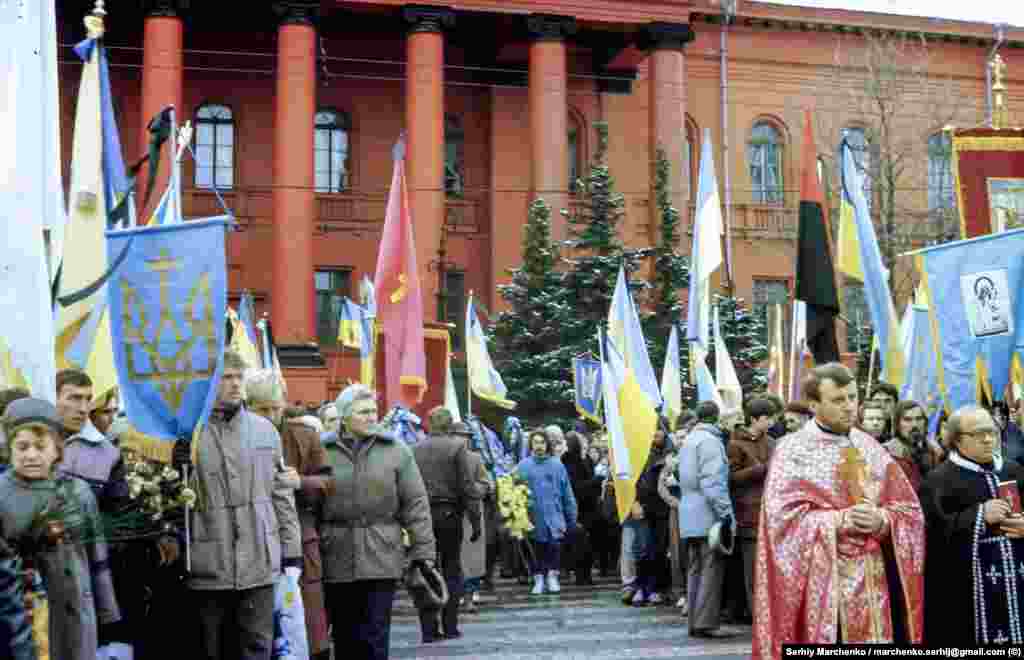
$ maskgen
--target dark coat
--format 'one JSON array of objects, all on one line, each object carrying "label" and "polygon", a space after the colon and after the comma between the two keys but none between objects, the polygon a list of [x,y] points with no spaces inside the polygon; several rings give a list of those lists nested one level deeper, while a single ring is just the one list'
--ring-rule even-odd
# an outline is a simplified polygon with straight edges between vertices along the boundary
[{"label": "dark coat", "polygon": [[[972,549],[978,510],[991,496],[984,476],[948,460],[932,471],[925,480],[919,495],[926,518],[926,537],[925,590],[926,597],[925,616],[925,642],[930,645],[971,646],[975,644],[975,634],[972,565]],[[999,481],[1016,480],[1019,488],[1024,486],[1024,467],[1012,461],[1006,461],[997,475]],[[1017,541],[1013,550],[1024,549],[1024,542]]]},{"label": "dark coat", "polygon": [[568,452],[561,459],[568,475],[573,493],[577,503],[578,515],[580,522],[585,525],[589,525],[599,514],[599,502],[601,486],[601,479],[595,477],[593,469],[589,462],[580,453],[572,454]]},{"label": "dark coat", "polygon": [[9,555],[0,547],[0,660],[36,660],[36,654],[32,636],[31,624],[26,613],[23,600],[24,594],[19,560],[13,556]]}]

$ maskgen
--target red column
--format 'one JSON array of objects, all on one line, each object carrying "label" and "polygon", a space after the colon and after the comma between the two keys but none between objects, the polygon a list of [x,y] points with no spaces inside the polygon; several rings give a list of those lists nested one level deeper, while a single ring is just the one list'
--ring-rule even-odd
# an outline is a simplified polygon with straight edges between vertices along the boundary
[{"label": "red column", "polygon": [[[664,148],[670,164],[670,192],[674,205],[682,213],[686,189],[689,184],[687,175],[683,171],[683,150],[685,142],[685,126],[686,98],[684,76],[684,45],[694,38],[690,27],[685,24],[653,23],[644,29],[650,49],[648,90],[649,94],[649,106],[652,197],[657,148]],[[656,204],[651,204],[651,209],[657,219],[658,211]],[[657,221],[652,226],[659,226]]]},{"label": "red column", "polygon": [[442,228],[445,218],[444,165],[444,28],[454,24],[454,15],[447,9],[412,6],[404,8],[404,17],[410,26],[406,42],[405,126],[407,133],[406,175],[423,300],[424,320],[437,320],[438,275],[430,267],[431,262],[437,260]]},{"label": "red column", "polygon": [[532,200],[541,197],[548,203],[552,212],[554,239],[564,238],[564,225],[559,212],[568,205],[568,116],[567,93],[567,52],[565,37],[575,31],[574,19],[555,16],[533,15],[527,21],[532,40],[529,50],[529,69],[528,92],[531,144],[532,175],[531,180]]},{"label": "red column", "polygon": [[277,73],[275,100],[273,166],[273,282],[271,294],[271,313],[276,338],[280,344],[298,344],[316,340],[316,332],[313,249],[313,230],[317,211],[314,187],[314,119],[316,99],[316,33],[308,3],[280,3],[277,7],[283,18],[278,30]]},{"label": "red column", "polygon": [[[183,22],[178,11],[179,1],[153,1],[144,22],[143,61],[141,84],[140,151],[144,150],[149,140],[148,125],[153,116],[169,105],[174,106],[179,124],[184,123],[183,90]],[[145,222],[167,184],[170,171],[170,159],[164,156],[157,174],[157,180],[148,210],[141,208],[142,199],[148,184],[148,168],[142,167],[138,179],[138,217],[140,222]]]}]

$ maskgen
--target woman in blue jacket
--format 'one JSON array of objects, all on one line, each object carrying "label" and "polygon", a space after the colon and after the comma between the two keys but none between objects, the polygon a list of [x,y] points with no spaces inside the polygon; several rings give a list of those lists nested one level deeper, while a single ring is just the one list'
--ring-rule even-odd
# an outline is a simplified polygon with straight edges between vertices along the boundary
[{"label": "woman in blue jacket", "polygon": [[577,506],[567,472],[561,461],[554,456],[554,440],[548,432],[539,429],[530,433],[529,440],[531,455],[519,463],[515,473],[528,485],[530,492],[530,515],[534,528],[531,535],[534,547],[534,564],[532,568],[535,584],[530,594],[559,593],[558,569],[560,565],[560,546],[568,530],[577,528]]}]

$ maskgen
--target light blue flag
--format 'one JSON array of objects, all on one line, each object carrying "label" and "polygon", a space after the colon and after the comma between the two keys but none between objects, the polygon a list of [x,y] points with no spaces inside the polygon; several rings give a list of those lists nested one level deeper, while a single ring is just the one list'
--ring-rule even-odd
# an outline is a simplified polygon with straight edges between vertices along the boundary
[{"label": "light blue flag", "polygon": [[250,340],[254,346],[259,346],[256,331],[255,305],[251,291],[245,290],[242,294],[240,299],[238,313],[239,319],[243,326]]},{"label": "light blue flag", "polygon": [[197,425],[205,423],[215,401],[223,361],[227,291],[225,243],[226,222],[219,218],[176,225],[107,231],[108,250],[113,254],[125,249],[127,256],[108,283],[108,296],[115,361],[124,405],[130,423],[139,432],[168,442],[192,434]]},{"label": "light blue flag", "polygon": [[932,336],[929,312],[927,307],[915,305],[908,309],[906,321],[908,333],[906,351],[908,358],[906,374],[900,395],[901,400],[912,400],[924,405],[930,414],[938,403],[940,398],[937,362]]},{"label": "light blue flag", "polygon": [[880,357],[881,371],[885,380],[895,385],[902,383],[904,378],[905,361],[902,348],[899,324],[890,290],[887,271],[884,267],[864,190],[864,174],[856,164],[851,147],[845,140],[841,145],[842,157],[842,193],[844,201],[852,207],[860,253],[860,265],[864,275],[863,288],[868,305]]},{"label": "light blue flag", "polygon": [[919,271],[924,274],[931,317],[938,334],[934,341],[938,348],[940,381],[947,403],[954,411],[964,405],[979,403],[982,392],[992,400],[1001,400],[1010,377],[1011,364],[1014,357],[1024,358],[1024,334],[1021,330],[1024,314],[1022,288],[1024,284],[1024,228],[916,250]]}]

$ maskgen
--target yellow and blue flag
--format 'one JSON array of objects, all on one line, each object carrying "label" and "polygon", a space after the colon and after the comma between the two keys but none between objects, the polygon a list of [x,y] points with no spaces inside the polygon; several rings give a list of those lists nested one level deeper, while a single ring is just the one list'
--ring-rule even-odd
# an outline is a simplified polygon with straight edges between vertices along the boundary
[{"label": "yellow and blue flag", "polygon": [[168,451],[173,441],[192,434],[197,425],[204,423],[216,398],[226,340],[227,282],[225,244],[226,220],[212,219],[167,226],[138,228],[106,232],[112,253],[127,248],[128,256],[108,283],[111,327],[116,365],[125,409],[132,426],[141,433],[166,442],[159,443]]},{"label": "yellow and blue flag", "polygon": [[485,336],[475,310],[473,297],[471,293],[467,305],[465,328],[466,356],[470,396],[475,395],[508,410],[515,409],[516,403],[508,399],[507,389],[500,375],[494,367],[487,348]]},{"label": "yellow and blue flag", "polygon": [[682,384],[678,330],[675,324],[672,325],[668,342],[661,383],[661,394],[664,405],[663,415],[667,417],[668,423],[671,430],[676,430],[676,422],[682,411]]},{"label": "yellow and blue flag", "polygon": [[901,338],[900,323],[892,298],[888,281],[888,272],[883,264],[864,191],[864,174],[855,162],[852,147],[844,140],[840,148],[842,163],[842,181],[841,218],[853,218],[859,262],[852,256],[853,250],[846,242],[847,237],[841,233],[840,270],[851,277],[858,278],[863,282],[865,295],[878,344],[882,370],[882,379],[897,386],[904,382],[905,359]]},{"label": "yellow and blue flag", "polygon": [[374,321],[365,308],[345,297],[342,302],[341,315],[339,321],[338,341],[344,346],[358,350],[360,354],[360,382],[372,388],[374,380]]},{"label": "yellow and blue flag", "polygon": [[721,332],[720,325],[719,310],[716,305],[713,315],[713,320],[715,351],[715,382],[718,390],[727,408],[732,409],[742,408],[743,392],[730,355]]},{"label": "yellow and blue flag", "polygon": [[258,346],[258,341],[256,331],[256,317],[254,300],[251,291],[245,290],[242,294],[239,302],[238,317],[240,322],[253,346]]},{"label": "yellow and blue flag", "polygon": [[626,368],[630,371],[640,387],[657,410],[661,407],[662,402],[659,384],[651,364],[638,313],[630,292],[624,268],[620,267],[609,311],[608,322],[608,339],[616,345],[625,362]]},{"label": "yellow and blue flag", "polygon": [[242,323],[239,316],[230,306],[227,310],[227,317],[232,329],[230,344],[230,348],[240,355],[247,365],[253,368],[260,367],[262,360],[260,353],[255,344],[251,340]]},{"label": "yellow and blue flag", "polygon": [[602,398],[601,367],[600,361],[588,356],[573,358],[573,379],[575,403],[576,410],[581,417],[600,425],[602,421],[600,414],[600,410]]},{"label": "yellow and blue flag", "polygon": [[949,407],[953,410],[968,404],[978,404],[984,397],[992,401],[1002,399],[1015,365],[1024,359],[1024,271],[1024,228],[921,249],[915,252],[918,267],[923,276],[937,357],[940,388]]},{"label": "yellow and blue flag", "polygon": [[[706,355],[710,348],[709,330],[711,322],[710,278],[723,262],[721,239],[723,223],[717,182],[715,173],[710,129],[705,129],[701,155],[691,257],[687,325],[687,341],[692,345],[697,343]],[[695,370],[694,377],[700,374]]]}]

